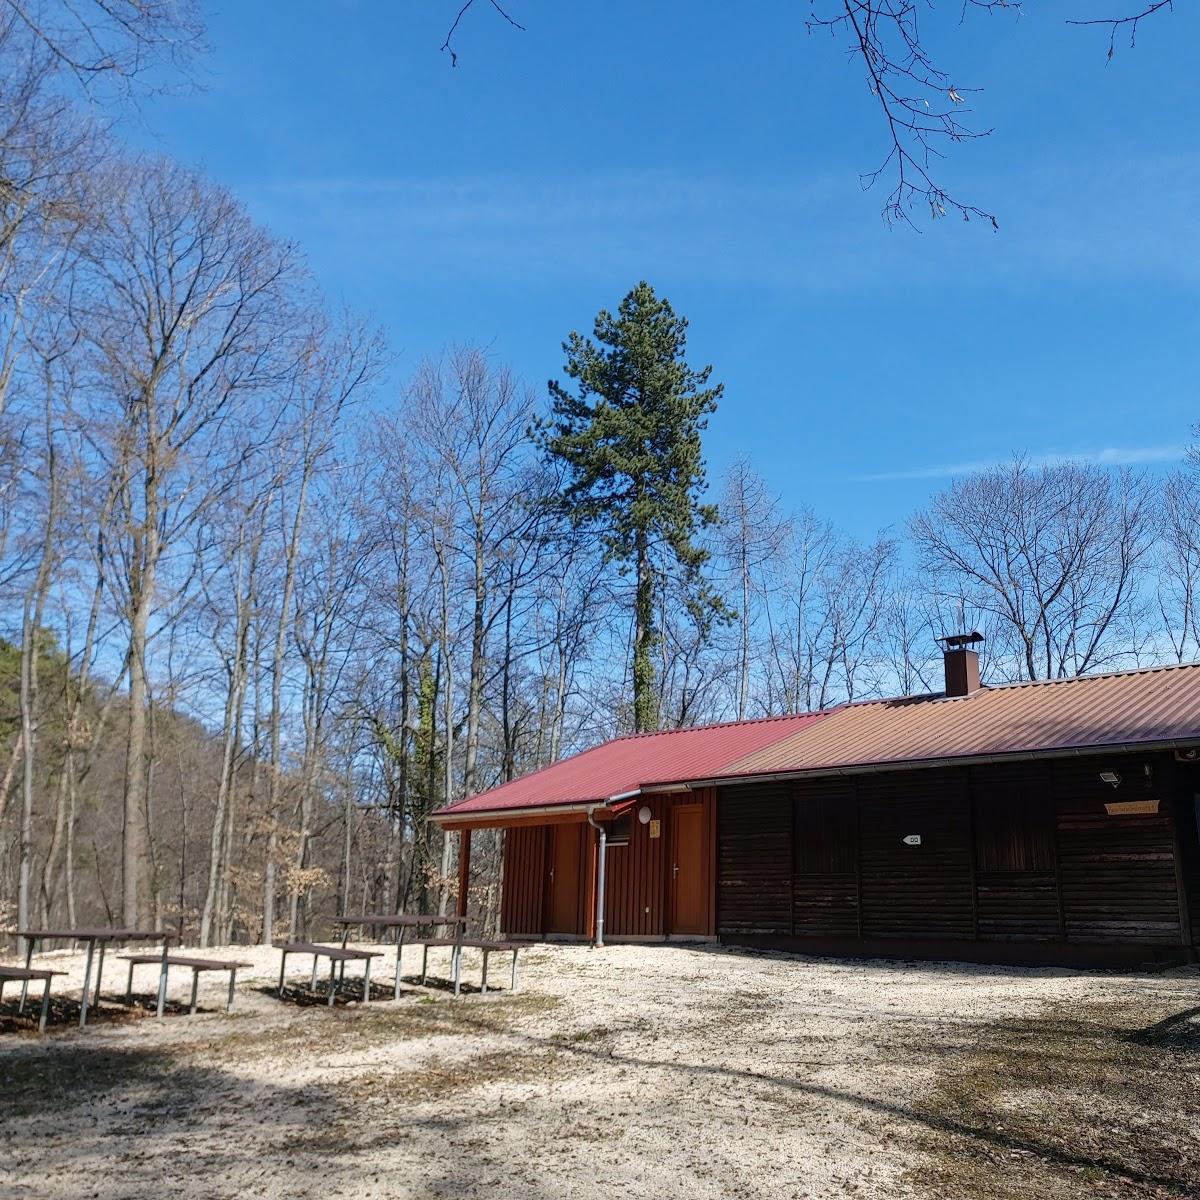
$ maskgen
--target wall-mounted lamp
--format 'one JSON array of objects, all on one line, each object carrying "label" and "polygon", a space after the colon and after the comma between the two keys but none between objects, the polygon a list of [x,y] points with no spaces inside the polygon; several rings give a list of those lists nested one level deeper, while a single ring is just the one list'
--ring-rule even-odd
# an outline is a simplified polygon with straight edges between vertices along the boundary
[{"label": "wall-mounted lamp", "polygon": [[1118,773],[1111,771],[1102,771],[1099,776],[1101,781],[1113,787],[1114,789],[1119,787],[1121,782],[1121,777]]},{"label": "wall-mounted lamp", "polygon": [[652,818],[652,809],[647,805],[642,805],[638,810],[638,817],[639,823],[645,825],[649,823]]}]

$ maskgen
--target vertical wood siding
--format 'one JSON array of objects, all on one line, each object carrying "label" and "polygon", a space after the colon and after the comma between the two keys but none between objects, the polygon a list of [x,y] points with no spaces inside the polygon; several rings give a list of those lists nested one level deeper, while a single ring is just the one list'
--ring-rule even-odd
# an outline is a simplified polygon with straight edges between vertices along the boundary
[{"label": "vertical wood siding", "polygon": [[547,826],[524,826],[507,829],[504,836],[502,890],[501,895],[501,923],[504,932],[510,935],[541,936],[544,932],[545,887],[547,868]]},{"label": "vertical wood siding", "polygon": [[[629,845],[608,847],[607,854],[605,913],[606,937],[652,938],[670,935],[668,905],[670,882],[671,812],[675,804],[704,804],[706,813],[711,811],[715,796],[711,790],[698,790],[675,797],[649,796],[636,805]],[[713,875],[712,821],[705,821],[706,833],[702,869],[711,888]],[[636,811],[643,803],[651,809],[652,819],[660,821],[660,837],[651,839],[649,824],[644,825],[636,819]]]},{"label": "vertical wood siding", "polygon": [[[652,839],[649,835],[650,827],[636,820],[636,806],[629,844],[625,846],[611,846],[607,849],[605,912],[606,935],[612,937],[655,937],[664,934],[664,884],[667,829],[660,825],[662,836]],[[666,805],[662,797],[646,799],[655,820],[663,821]]]}]

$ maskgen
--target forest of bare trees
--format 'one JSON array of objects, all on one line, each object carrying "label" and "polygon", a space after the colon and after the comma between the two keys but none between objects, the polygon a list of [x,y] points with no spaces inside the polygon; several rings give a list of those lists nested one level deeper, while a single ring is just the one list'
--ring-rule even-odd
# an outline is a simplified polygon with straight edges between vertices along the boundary
[{"label": "forest of bare trees", "polygon": [[[107,74],[129,87],[193,35],[178,8],[113,1],[95,38],[38,25],[37,6],[0,3],[0,889],[0,922],[179,926],[203,944],[301,934],[335,910],[447,904],[453,848],[427,819],[432,809],[633,727],[631,583],[596,530],[572,517],[562,472],[539,433],[550,405],[492,350],[452,345],[397,383],[383,336],[353,314],[330,310],[297,251],[256,225],[233,194],[174,162],[125,154],[78,96]],[[696,545],[637,599],[650,711],[662,727],[747,718],[938,687],[936,636],[968,627],[984,631],[987,680],[1032,679],[1200,657],[1200,489],[1194,463],[1167,479],[1072,462],[1041,465],[1018,459],[957,481],[915,516],[881,514],[879,537],[856,541],[815,511],[789,512],[748,462],[736,461],[711,491],[719,516],[695,524]],[[497,837],[477,841],[473,903],[486,921],[497,913]],[[710,603],[702,616],[693,600],[700,574]]]}]

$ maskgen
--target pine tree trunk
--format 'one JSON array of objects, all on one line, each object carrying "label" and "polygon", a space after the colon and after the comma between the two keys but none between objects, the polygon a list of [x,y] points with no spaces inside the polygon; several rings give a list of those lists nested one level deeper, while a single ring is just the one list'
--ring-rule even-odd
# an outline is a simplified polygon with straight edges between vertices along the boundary
[{"label": "pine tree trunk", "polygon": [[655,693],[655,669],[652,655],[654,643],[653,613],[655,587],[644,534],[639,534],[636,553],[635,625],[633,655],[634,732],[654,731],[658,725],[657,707]]}]

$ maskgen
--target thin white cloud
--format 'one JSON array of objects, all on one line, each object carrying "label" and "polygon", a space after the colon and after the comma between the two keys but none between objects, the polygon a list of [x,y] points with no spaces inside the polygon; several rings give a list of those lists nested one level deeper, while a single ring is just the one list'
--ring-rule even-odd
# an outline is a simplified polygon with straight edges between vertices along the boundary
[{"label": "thin white cloud", "polygon": [[430,272],[457,281],[501,278],[525,285],[557,286],[563,278],[657,275],[694,278],[716,286],[763,286],[820,294],[952,286],[965,295],[974,287],[1000,284],[1033,291],[1052,281],[1149,281],[1194,287],[1200,280],[1200,226],[1192,219],[1200,180],[1200,154],[1098,160],[1085,168],[1059,162],[1003,176],[986,175],[962,185],[1002,215],[1000,235],[949,221],[920,235],[885,228],[878,216],[880,196],[853,188],[853,165],[811,173],[719,175],[668,169],[562,172],[551,169],[442,176],[322,177],[239,181],[261,218],[314,251],[342,261],[369,263],[372,273],[400,272],[417,279]]},{"label": "thin white cloud", "polygon": [[[1026,456],[1026,461],[1033,466],[1046,466],[1065,462],[1117,467],[1171,463],[1181,461],[1186,449],[1180,445],[1160,445],[1143,447],[1108,447],[1095,450],[1033,455]],[[883,482],[948,479],[990,470],[1012,461],[1011,457],[1005,458],[983,459],[937,464],[891,471],[863,474],[855,477],[855,482]]]}]

